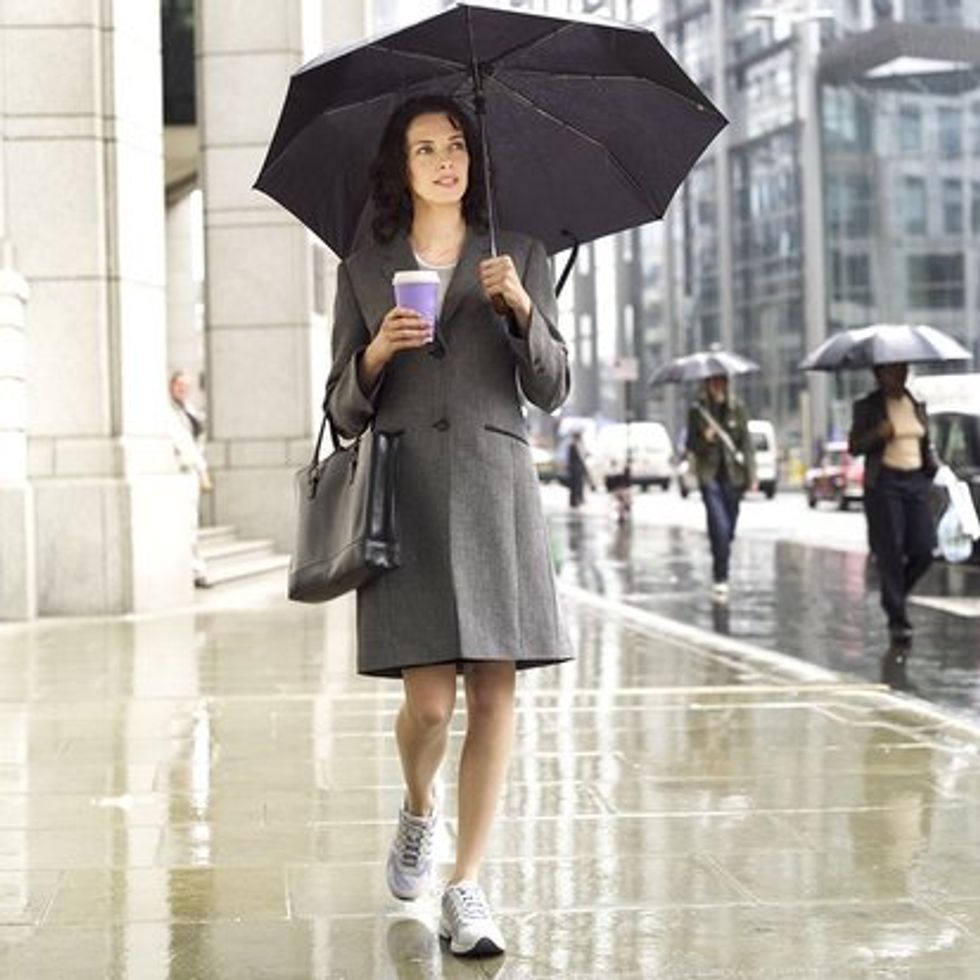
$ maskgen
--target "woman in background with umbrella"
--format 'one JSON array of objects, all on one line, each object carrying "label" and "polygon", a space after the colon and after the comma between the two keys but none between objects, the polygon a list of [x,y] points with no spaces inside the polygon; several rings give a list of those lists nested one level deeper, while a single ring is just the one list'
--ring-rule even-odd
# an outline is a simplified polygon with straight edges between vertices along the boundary
[{"label": "woman in background with umbrella", "polygon": [[935,540],[934,524],[929,502],[929,488],[937,468],[930,441],[925,405],[914,398],[906,387],[908,367],[905,363],[878,364],[872,369],[878,388],[855,403],[849,439],[849,452],[866,456],[864,502],[871,549],[875,557],[880,581],[881,602],[887,616],[890,642],[885,669],[902,667],[911,649],[912,627],[907,612],[907,595],[931,565]]},{"label": "woman in background with umbrella", "polygon": [[880,582],[881,602],[888,619],[890,643],[882,665],[883,679],[900,687],[905,685],[905,664],[911,649],[912,627],[907,614],[907,598],[914,585],[930,567],[935,540],[934,524],[929,503],[929,486],[938,468],[929,437],[926,407],[906,389],[909,363],[936,363],[970,360],[970,353],[954,339],[930,326],[913,324],[874,324],[837,332],[808,354],[800,366],[807,371],[822,371],[871,368],[878,388],[854,403],[848,451],[865,455],[864,506],[868,527],[870,548],[876,560]]},{"label": "woman in background with umbrella", "polygon": [[[483,956],[503,953],[505,944],[477,880],[509,762],[513,736],[515,669],[558,663],[572,656],[560,616],[538,486],[521,412],[521,394],[547,413],[560,406],[568,392],[567,350],[556,328],[557,309],[544,247],[532,238],[498,231],[500,254],[492,258],[482,212],[479,139],[460,105],[443,96],[423,96],[403,104],[390,117],[373,170],[374,239],[340,264],[327,404],[330,417],[343,435],[353,438],[370,425],[400,434],[397,512],[402,563],[358,592],[358,669],[361,674],[401,678],[405,695],[395,726],[406,790],[387,864],[387,882],[394,896],[408,901],[428,893],[434,869],[433,842],[440,814],[434,784],[445,755],[456,698],[457,673],[464,675],[468,725],[459,763],[456,863],[443,895],[439,932],[457,955]],[[417,268],[435,269],[440,281],[440,305],[435,326],[414,310],[393,304],[392,273]]]},{"label": "woman in background with umbrella", "polygon": [[742,402],[730,395],[727,375],[719,374],[705,378],[703,396],[691,406],[687,422],[687,449],[693,456],[695,470],[705,509],[712,557],[712,597],[721,603],[727,599],[731,545],[735,535],[741,498],[746,488],[755,485],[755,462],[754,449],[748,428],[748,413]]},{"label": "woman in background with umbrella", "polygon": [[755,486],[755,461],[754,448],[748,429],[748,413],[743,404],[729,394],[728,377],[758,371],[758,365],[751,360],[726,351],[717,342],[708,349],[672,359],[655,371],[650,381],[651,385],[703,381],[703,396],[693,403],[688,414],[685,443],[701,492],[706,512],[713,567],[712,597],[720,603],[728,598],[728,576],[731,545],[735,534],[741,497],[746,487]]}]

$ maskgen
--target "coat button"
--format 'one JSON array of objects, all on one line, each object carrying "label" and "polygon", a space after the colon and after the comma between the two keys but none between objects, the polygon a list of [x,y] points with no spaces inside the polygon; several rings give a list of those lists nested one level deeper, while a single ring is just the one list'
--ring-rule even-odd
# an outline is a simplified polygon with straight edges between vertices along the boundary
[{"label": "coat button", "polygon": [[443,432],[448,430],[450,427],[450,423],[448,419],[442,418],[433,423],[433,427],[437,430]]}]

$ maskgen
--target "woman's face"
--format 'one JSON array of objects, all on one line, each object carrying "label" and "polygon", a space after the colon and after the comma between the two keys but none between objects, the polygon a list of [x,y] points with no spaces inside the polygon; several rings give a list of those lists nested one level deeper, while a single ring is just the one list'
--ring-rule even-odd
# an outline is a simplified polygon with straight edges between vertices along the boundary
[{"label": "woman's face", "polygon": [[409,124],[406,131],[406,149],[409,187],[414,201],[435,205],[459,204],[468,188],[469,156],[463,132],[443,113],[427,113],[415,117]]},{"label": "woman's face", "polygon": [[904,390],[907,379],[908,371],[907,365],[903,363],[896,363],[878,366],[874,371],[879,385],[887,396],[894,397],[901,395]]},{"label": "woman's face", "polygon": [[716,376],[706,379],[706,387],[709,398],[719,404],[725,401],[727,396],[728,380],[726,376]]}]

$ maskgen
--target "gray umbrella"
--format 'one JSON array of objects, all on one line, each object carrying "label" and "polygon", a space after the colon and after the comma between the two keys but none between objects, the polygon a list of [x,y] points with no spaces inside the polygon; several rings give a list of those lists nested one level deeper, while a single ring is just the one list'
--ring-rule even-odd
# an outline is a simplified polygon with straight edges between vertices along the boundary
[{"label": "gray umbrella", "polygon": [[739,355],[727,352],[719,348],[697,352],[673,359],[659,368],[650,379],[650,384],[654,385],[702,380],[711,377],[740,375],[756,371],[760,368],[756,363]]},{"label": "gray umbrella", "polygon": [[800,365],[804,371],[834,371],[863,368],[890,363],[914,363],[971,360],[971,354],[956,341],[943,332],[926,325],[890,324],[875,324],[865,327],[848,329],[831,336],[808,355]]}]

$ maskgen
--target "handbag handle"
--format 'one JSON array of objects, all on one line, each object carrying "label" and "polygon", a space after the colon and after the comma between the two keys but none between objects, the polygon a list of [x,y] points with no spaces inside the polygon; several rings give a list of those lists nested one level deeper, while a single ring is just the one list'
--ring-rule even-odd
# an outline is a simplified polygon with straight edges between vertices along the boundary
[{"label": "handbag handle", "polygon": [[[310,464],[308,468],[307,491],[310,498],[315,497],[320,475],[319,471],[320,453],[326,430],[328,426],[334,451],[342,449],[339,432],[328,412],[324,410]],[[349,448],[352,450],[351,461],[351,478],[352,480],[357,463],[357,452],[361,437],[357,437]]]}]

